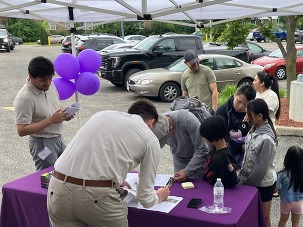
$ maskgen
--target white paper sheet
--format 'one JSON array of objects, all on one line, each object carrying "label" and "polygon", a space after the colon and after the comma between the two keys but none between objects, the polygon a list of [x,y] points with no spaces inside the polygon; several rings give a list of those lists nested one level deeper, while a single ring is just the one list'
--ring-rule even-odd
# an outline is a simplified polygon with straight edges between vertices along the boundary
[{"label": "white paper sheet", "polygon": [[[132,207],[140,209],[143,209],[168,213],[181,201],[183,200],[183,197],[169,196],[167,200],[157,204],[149,208],[144,208],[136,199],[137,187],[139,182],[138,173],[129,173],[127,176],[126,181],[131,185],[132,189],[125,188],[128,192],[128,194],[125,199],[124,199],[127,204],[128,207]],[[155,186],[165,186],[167,182],[172,175],[160,174],[156,174]]]},{"label": "white paper sheet", "polygon": [[81,104],[78,102],[76,102],[64,110],[64,113],[67,113],[69,117],[70,116],[71,116],[77,112],[81,109]]},{"label": "white paper sheet", "polygon": [[39,159],[45,160],[45,158],[49,156],[52,152],[49,148],[46,147],[42,149],[37,155],[39,157],[41,158]]}]

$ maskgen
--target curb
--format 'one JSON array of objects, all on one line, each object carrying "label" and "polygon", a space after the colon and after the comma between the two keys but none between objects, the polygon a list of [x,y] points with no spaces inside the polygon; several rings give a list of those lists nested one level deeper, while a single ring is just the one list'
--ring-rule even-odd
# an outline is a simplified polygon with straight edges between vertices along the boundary
[{"label": "curb", "polygon": [[288,127],[280,126],[276,126],[277,137],[278,136],[294,136],[303,137],[303,128]]}]

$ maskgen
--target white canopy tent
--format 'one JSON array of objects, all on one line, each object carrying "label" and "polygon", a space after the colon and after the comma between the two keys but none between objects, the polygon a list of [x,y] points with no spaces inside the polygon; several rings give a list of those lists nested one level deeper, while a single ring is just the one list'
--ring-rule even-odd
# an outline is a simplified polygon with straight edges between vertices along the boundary
[{"label": "white canopy tent", "polygon": [[[186,24],[193,27],[199,24],[198,20],[209,19],[222,19],[230,21],[248,17],[283,16],[303,14],[303,0],[291,0],[287,1],[283,0],[193,0],[0,0],[0,16],[32,19],[45,20],[53,22],[67,23],[68,27],[71,18],[73,22],[95,22],[101,24],[109,23],[115,21],[121,21],[150,20],[180,23],[179,20],[191,20],[196,24]],[[203,26],[208,26],[211,24],[207,24]],[[223,23],[221,21],[215,23]]]},{"label": "white canopy tent", "polygon": [[[179,24],[194,27],[201,27],[200,20],[221,19],[223,20],[212,23],[202,25],[209,26],[249,17],[284,16],[303,14],[303,0],[199,0],[0,0],[0,16],[5,17],[22,18],[26,19],[45,20],[55,23],[59,26],[63,26],[70,30],[73,37],[75,22],[94,22],[94,25],[99,25],[117,21],[126,21],[149,20]],[[72,45],[73,55],[75,48],[74,39],[72,38]],[[179,22],[181,21],[191,21],[194,23]],[[78,95],[76,92],[76,101],[78,101]]]}]

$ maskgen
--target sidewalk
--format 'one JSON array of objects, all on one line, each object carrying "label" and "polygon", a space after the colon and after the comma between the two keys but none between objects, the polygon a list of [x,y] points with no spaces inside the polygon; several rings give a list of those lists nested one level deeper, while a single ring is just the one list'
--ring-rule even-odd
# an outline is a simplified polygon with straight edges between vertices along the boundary
[{"label": "sidewalk", "polygon": [[280,136],[296,136],[303,137],[303,128],[289,127],[280,126],[276,126],[277,131],[277,135]]}]

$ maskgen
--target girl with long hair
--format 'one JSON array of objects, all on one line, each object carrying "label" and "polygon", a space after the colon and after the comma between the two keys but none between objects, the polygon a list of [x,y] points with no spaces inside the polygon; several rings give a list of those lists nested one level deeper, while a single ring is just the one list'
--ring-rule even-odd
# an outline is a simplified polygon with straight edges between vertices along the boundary
[{"label": "girl with long hair", "polygon": [[285,227],[285,226],[291,212],[291,217],[292,227],[300,227],[300,218],[303,213],[303,149],[297,146],[291,146],[287,151],[284,160],[284,168],[277,173],[277,187],[280,192],[280,218],[279,222],[278,227]]},{"label": "girl with long hair", "polygon": [[246,115],[244,119],[252,126],[245,140],[245,150],[242,167],[239,172],[238,179],[239,183],[245,185],[254,186],[259,190],[262,202],[263,211],[265,216],[267,227],[271,227],[271,221],[270,212],[272,204],[272,198],[276,183],[276,175],[274,163],[276,152],[277,136],[272,122],[269,115],[269,110],[266,102],[262,99],[255,99],[248,102],[246,108]]}]

